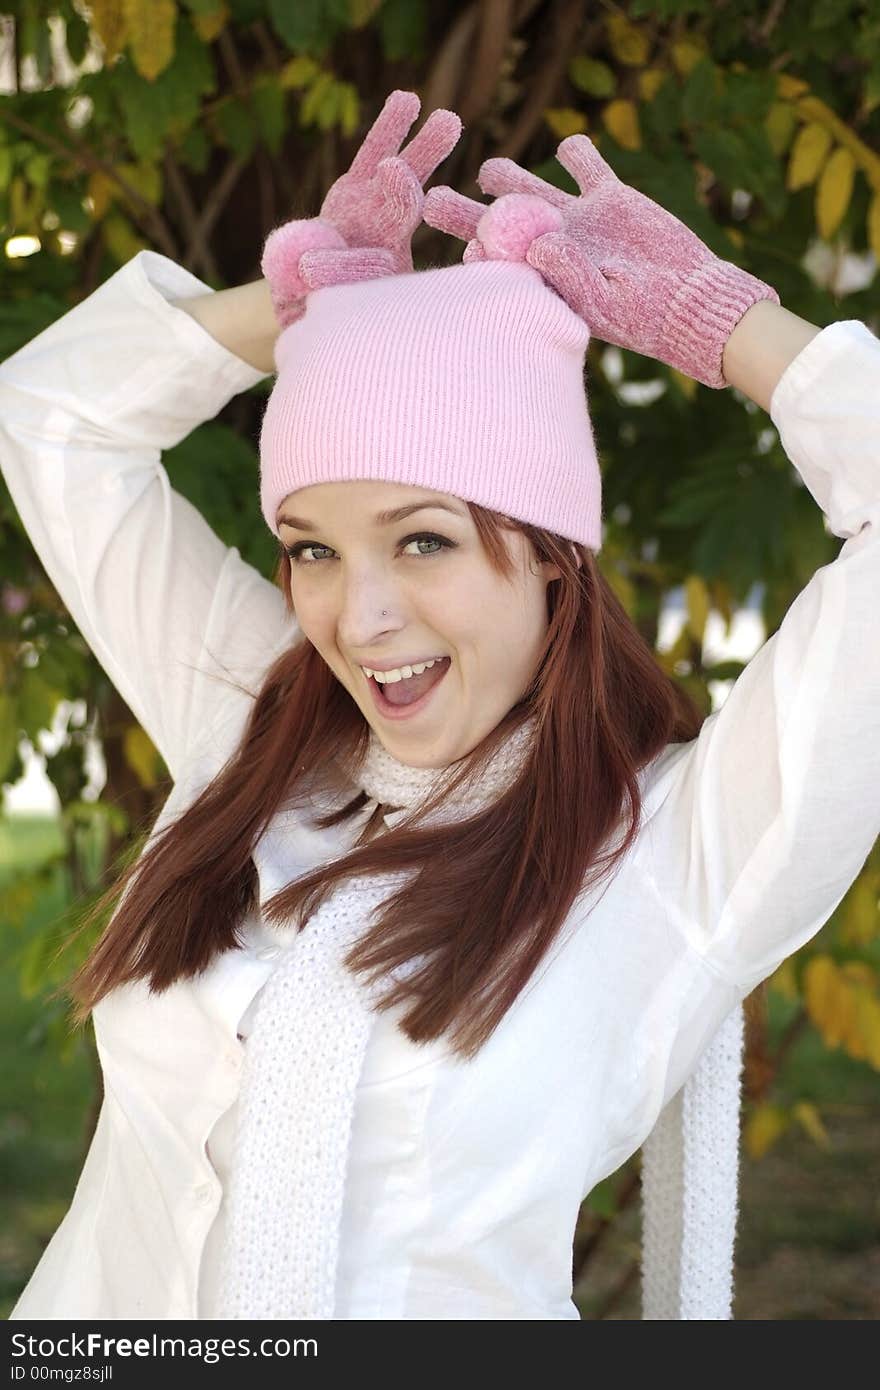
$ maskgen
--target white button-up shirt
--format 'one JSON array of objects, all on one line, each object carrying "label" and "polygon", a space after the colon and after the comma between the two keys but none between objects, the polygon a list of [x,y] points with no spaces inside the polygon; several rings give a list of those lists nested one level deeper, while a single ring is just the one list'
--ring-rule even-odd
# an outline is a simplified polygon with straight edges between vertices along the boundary
[{"label": "white button-up shirt", "polygon": [[[694,741],[668,747],[641,775],[646,810],[638,838],[610,885],[580,898],[549,955],[476,1059],[461,1061],[442,1040],[417,1047],[399,1030],[395,1011],[378,1015],[357,1092],[340,1253],[336,1316],[346,1319],[572,1319],[571,1242],[581,1200],[641,1145],[727,1014],[826,921],[861,868],[880,827],[880,343],[859,320],[827,326],[790,364],[774,391],[770,412],[785,449],[842,545],[837,558],[817,571]],[[255,691],[272,660],[301,635],[277,588],[218,538],[194,506],[172,488],[160,456],[264,375],[225,349],[173,302],[210,287],[158,253],[144,251],[0,366],[0,461],[13,501],[47,572],[104,669],[162,753],[175,783],[155,828],[186,805],[218,770],[240,739]],[[287,939],[254,913],[244,925],[244,946],[221,954],[203,975],[153,996],[142,982],[115,988],[92,1015],[106,1091],[97,1126],[71,1205],[13,1311],[12,1319],[211,1317],[233,1122],[251,1008]],[[337,855],[354,840],[362,822],[321,832],[290,813],[277,817],[254,850],[262,903],[303,870]]]}]

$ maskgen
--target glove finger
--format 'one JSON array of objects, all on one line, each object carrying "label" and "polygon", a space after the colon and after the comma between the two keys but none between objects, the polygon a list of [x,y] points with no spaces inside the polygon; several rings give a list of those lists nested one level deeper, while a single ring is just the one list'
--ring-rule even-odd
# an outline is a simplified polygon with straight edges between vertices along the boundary
[{"label": "glove finger", "polygon": [[300,276],[311,291],[336,284],[350,283],[395,274],[394,258],[391,252],[383,248],[368,247],[337,250],[317,250],[304,253],[300,259],[299,266]]},{"label": "glove finger", "polygon": [[484,193],[497,196],[512,192],[525,193],[541,197],[553,205],[563,209],[572,201],[572,196],[519,166],[514,161],[507,158],[492,158],[483,162],[478,173],[477,182]]},{"label": "glove finger", "polygon": [[377,244],[386,246],[388,237],[395,236],[399,239],[411,236],[421,219],[424,203],[424,195],[420,179],[400,155],[383,159],[376,173],[376,182],[381,192],[380,206],[372,222],[380,232]]},{"label": "glove finger", "polygon": [[477,224],[487,209],[487,205],[465,196],[449,186],[437,185],[426,193],[421,219],[430,226],[465,240],[475,237]]},{"label": "glove finger", "polygon": [[601,183],[607,180],[620,181],[612,168],[604,159],[590,138],[583,134],[576,134],[565,138],[558,147],[556,157],[559,162],[575,180],[582,194],[589,194]]},{"label": "glove finger", "polygon": [[563,233],[552,232],[534,239],[525,258],[560,294],[572,310],[582,316],[592,331],[594,314],[597,329],[604,318],[609,299],[609,285],[596,264]]},{"label": "glove finger", "polygon": [[462,122],[457,113],[444,109],[438,109],[432,112],[421,129],[400,152],[400,156],[415,173],[422,185],[448,156],[459,140],[462,130]]},{"label": "glove finger", "polygon": [[421,104],[417,93],[397,89],[388,96],[381,111],[368,131],[349,168],[349,174],[365,180],[373,177],[381,160],[387,156],[397,154],[403,140],[419,113]]},{"label": "glove finger", "polygon": [[468,242],[464,250],[462,257],[462,263],[470,263],[476,261],[484,261],[488,259],[485,249],[480,241],[476,238]]}]

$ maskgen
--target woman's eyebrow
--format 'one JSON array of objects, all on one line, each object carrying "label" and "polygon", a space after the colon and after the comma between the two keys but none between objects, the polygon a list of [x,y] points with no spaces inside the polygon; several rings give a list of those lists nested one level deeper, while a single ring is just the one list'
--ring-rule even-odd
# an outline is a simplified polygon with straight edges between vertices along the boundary
[{"label": "woman's eyebrow", "polygon": [[[422,502],[380,512],[375,516],[374,521],[376,525],[386,525],[399,521],[420,510],[431,509],[442,509],[460,518],[461,514],[458,510],[441,501],[435,502]],[[278,524],[284,523],[294,529],[305,531],[313,531],[321,529],[313,523],[306,519],[286,513],[280,513],[277,519]]]}]

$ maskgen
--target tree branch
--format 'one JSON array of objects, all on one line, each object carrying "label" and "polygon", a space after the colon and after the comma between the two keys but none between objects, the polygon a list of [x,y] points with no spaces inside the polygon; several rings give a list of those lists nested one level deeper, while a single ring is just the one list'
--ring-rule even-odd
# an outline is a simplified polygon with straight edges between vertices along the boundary
[{"label": "tree branch", "polygon": [[510,36],[513,22],[513,0],[483,0],[479,21],[479,29],[475,56],[470,66],[469,79],[462,94],[457,112],[465,125],[481,117],[490,106],[498,85],[500,72]]},{"label": "tree branch", "polygon": [[[556,18],[551,21],[552,42],[545,60],[531,81],[529,96],[512,128],[494,151],[495,157],[506,157],[516,160],[540,126],[545,108],[551,104],[556,90],[574,50],[583,18],[584,8],[581,0],[562,0]],[[600,31],[604,31],[604,19],[596,23]]]},{"label": "tree branch", "polygon": [[247,160],[236,156],[227,164],[222,174],[215,184],[211,193],[206,200],[198,221],[199,235],[206,243],[219,216],[230,197],[239,178],[247,166]]},{"label": "tree branch", "polygon": [[178,252],[170,229],[158,209],[142,196],[116,169],[82,145],[69,146],[54,136],[42,130],[5,106],[0,113],[0,118],[33,140],[44,145],[61,158],[89,171],[102,173],[124,193],[132,216],[139,226],[155,243],[159,250],[172,259],[177,259]]},{"label": "tree branch", "polygon": [[187,240],[183,263],[196,274],[199,266],[206,279],[219,279],[218,269],[209,245],[206,241],[197,211],[188,187],[170,147],[166,147],[163,161],[167,183],[176,200]]}]

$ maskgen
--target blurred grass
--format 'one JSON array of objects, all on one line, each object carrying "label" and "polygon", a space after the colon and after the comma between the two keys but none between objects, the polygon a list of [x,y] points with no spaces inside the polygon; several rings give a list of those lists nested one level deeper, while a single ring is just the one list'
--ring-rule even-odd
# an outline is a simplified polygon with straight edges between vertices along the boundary
[{"label": "blurred grass", "polygon": [[[780,1097],[815,1101],[831,1138],[827,1151],[798,1129],[792,1128],[760,1162],[742,1158],[735,1313],[738,1320],[813,1320],[874,1319],[880,1317],[880,1195],[876,1175],[880,1167],[880,1073],[838,1051],[828,1051],[813,1030],[805,1030],[791,1050],[780,1084]],[[5,1319],[69,1205],[85,1154],[86,1126],[96,1086],[91,1037],[81,1036],[69,1062],[59,1064],[55,1048],[45,1046],[45,1006],[40,999],[21,1000],[16,959],[26,942],[64,908],[67,887],[61,865],[19,927],[3,909],[3,894],[16,870],[43,863],[62,846],[59,826],[50,817],[0,817],[0,1030],[4,1061],[0,1083],[0,1315]],[[583,1316],[590,1319],[626,1273],[640,1240],[638,1203],[621,1215],[574,1296]],[[631,1282],[607,1317],[636,1320],[641,1315],[638,1282]],[[781,1036],[794,1008],[775,993],[769,995],[771,1045]]]}]

